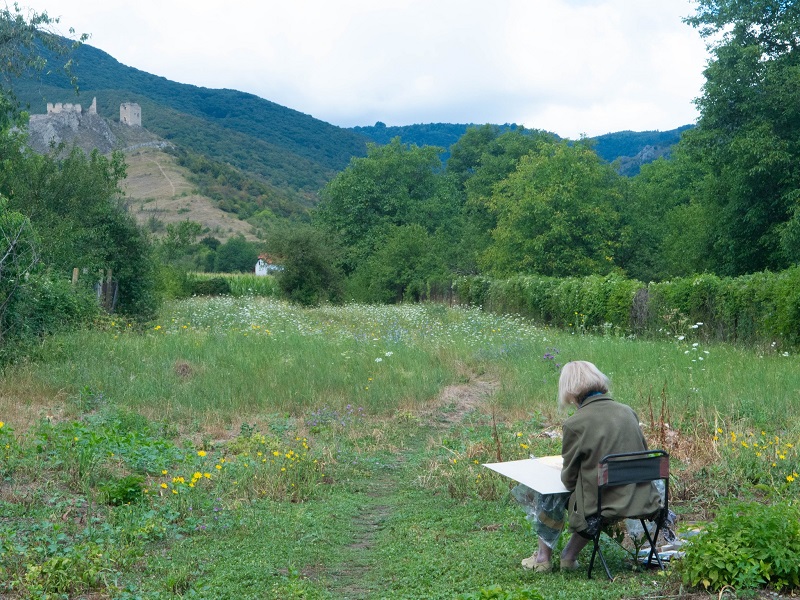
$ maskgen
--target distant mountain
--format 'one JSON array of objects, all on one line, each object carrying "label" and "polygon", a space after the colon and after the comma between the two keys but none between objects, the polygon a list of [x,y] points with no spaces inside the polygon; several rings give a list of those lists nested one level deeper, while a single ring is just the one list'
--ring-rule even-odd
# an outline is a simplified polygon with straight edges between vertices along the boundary
[{"label": "distant mountain", "polygon": [[594,147],[599,156],[611,163],[619,159],[618,170],[621,174],[631,176],[636,175],[642,165],[668,155],[671,148],[680,141],[681,134],[685,131],[694,127],[693,125],[686,125],[669,131],[646,131],[642,132],[626,131],[606,134],[592,138],[595,143]]},{"label": "distant mountain", "polygon": [[[680,140],[681,133],[694,126],[687,125],[667,132],[653,131],[638,132],[626,131],[611,133],[591,138],[598,155],[610,163],[619,160],[617,167],[620,173],[630,176],[636,174],[641,166],[669,153],[670,148]],[[448,150],[474,124],[457,124],[441,123],[400,126],[387,126],[379,121],[373,126],[363,126],[351,128],[354,132],[364,135],[376,144],[385,144],[395,137],[399,137],[403,143],[421,146],[428,145],[438,146]],[[513,130],[520,127],[514,123],[500,126],[501,130]],[[443,155],[443,161],[449,155],[446,151]]]},{"label": "distant mountain", "polygon": [[[353,131],[366,137],[372,142],[381,145],[387,144],[396,137],[400,137],[401,141],[406,144],[411,144],[419,146],[435,146],[443,148],[445,152],[441,155],[443,161],[446,161],[449,154],[450,147],[460,139],[468,128],[484,125],[468,124],[434,123],[426,124],[418,124],[403,126],[387,126],[381,121],[372,126],[357,126],[352,128]],[[498,126],[501,132],[520,128],[515,124],[505,124]]]}]

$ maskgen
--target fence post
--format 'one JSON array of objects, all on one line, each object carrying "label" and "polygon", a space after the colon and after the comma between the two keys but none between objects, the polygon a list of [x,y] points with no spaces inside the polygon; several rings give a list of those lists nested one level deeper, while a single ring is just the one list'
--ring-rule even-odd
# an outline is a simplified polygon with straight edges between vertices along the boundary
[{"label": "fence post", "polygon": [[77,283],[79,275],[79,270],[76,266],[74,269],[73,267],[72,278],[72,285],[78,284]]}]

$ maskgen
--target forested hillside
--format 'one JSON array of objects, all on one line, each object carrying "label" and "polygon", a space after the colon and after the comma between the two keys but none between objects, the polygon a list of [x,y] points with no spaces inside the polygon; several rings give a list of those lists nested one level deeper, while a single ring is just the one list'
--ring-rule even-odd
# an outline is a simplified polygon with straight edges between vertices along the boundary
[{"label": "forested hillside", "polygon": [[[105,52],[85,44],[74,51],[72,72],[81,91],[77,97],[68,77],[57,71],[19,79],[14,85],[16,95],[32,113],[45,113],[45,102],[75,102],[88,106],[96,95],[100,115],[118,119],[120,102],[137,102],[142,106],[143,126],[163,138],[173,142],[187,152],[206,156],[212,161],[229,164],[270,186],[274,192],[289,200],[310,203],[317,192],[333,175],[347,165],[352,156],[364,156],[366,138],[346,129],[339,128],[294,110],[243,92],[202,88],[178,83],[123,65]],[[52,61],[53,57],[42,51]]]}]

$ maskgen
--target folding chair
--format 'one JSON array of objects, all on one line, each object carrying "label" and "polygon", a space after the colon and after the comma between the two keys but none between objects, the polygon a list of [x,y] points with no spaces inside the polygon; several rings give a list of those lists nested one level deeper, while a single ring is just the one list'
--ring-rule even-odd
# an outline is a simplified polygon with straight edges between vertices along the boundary
[{"label": "folding chair", "polygon": [[[651,566],[654,557],[660,568],[664,568],[656,547],[656,542],[668,511],[669,489],[669,454],[663,450],[650,450],[629,453],[609,454],[601,459],[598,466],[598,502],[597,515],[602,515],[602,500],[603,492],[611,487],[629,484],[652,482],[660,479],[664,481],[664,506],[652,515],[616,515],[610,519],[601,519],[597,531],[592,538],[593,548],[587,575],[590,579],[596,556],[598,554],[610,581],[613,578],[600,548],[600,538],[605,526],[624,518],[639,519],[650,547],[646,562],[646,566]],[[645,522],[647,519],[656,524],[655,532],[651,535]]]}]

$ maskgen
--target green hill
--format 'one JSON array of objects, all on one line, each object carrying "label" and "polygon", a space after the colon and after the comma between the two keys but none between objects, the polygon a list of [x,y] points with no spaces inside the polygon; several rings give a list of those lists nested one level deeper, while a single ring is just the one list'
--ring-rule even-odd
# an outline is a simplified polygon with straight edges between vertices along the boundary
[{"label": "green hill", "polygon": [[118,119],[120,102],[138,102],[142,108],[142,123],[149,131],[173,143],[186,152],[231,166],[267,186],[283,201],[307,206],[315,202],[317,191],[337,172],[343,169],[352,157],[365,155],[367,139],[351,130],[340,128],[248,93],[225,89],[211,89],[173,82],[122,64],[108,54],[91,46],[83,45],[74,52],[73,74],[77,76],[79,91],[77,97],[68,79],[61,73],[44,74],[37,80],[21,80],[15,83],[15,93],[31,113],[45,113],[47,102],[73,102],[89,106],[93,97],[97,97],[98,113],[108,118]]}]

